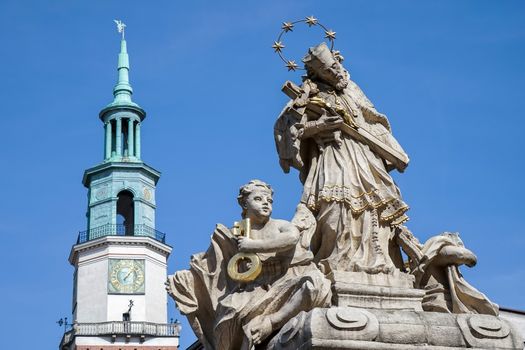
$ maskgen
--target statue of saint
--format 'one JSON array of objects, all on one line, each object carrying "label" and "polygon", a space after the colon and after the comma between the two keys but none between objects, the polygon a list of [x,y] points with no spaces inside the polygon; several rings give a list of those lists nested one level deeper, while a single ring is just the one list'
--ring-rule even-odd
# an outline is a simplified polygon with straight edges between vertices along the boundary
[{"label": "statue of saint", "polygon": [[403,201],[399,190],[388,172],[396,167],[402,171],[408,162],[408,158],[392,134],[387,118],[378,112],[360,89],[350,78],[349,73],[341,66],[342,57],[332,52],[323,43],[310,49],[308,54],[303,58],[307,74],[301,87],[295,87],[295,93],[287,93],[292,99],[283,110],[275,125],[275,138],[281,166],[286,173],[292,167],[298,169],[304,187],[301,202],[307,206],[317,218],[317,230],[312,240],[312,249],[315,254],[315,259],[326,272],[330,270],[361,271],[368,273],[392,273],[397,268],[402,268],[402,260],[398,249],[392,247],[395,229],[407,220],[405,213],[409,208]]},{"label": "statue of saint", "polygon": [[[236,222],[231,229],[219,224],[215,228],[208,251],[192,255],[189,269],[179,271],[167,278],[166,287],[181,313],[185,315],[203,347],[208,350],[243,350],[358,347],[363,348],[414,347],[421,345],[421,339],[432,339],[432,344],[444,348],[484,345],[502,344],[500,339],[522,346],[523,340],[508,337],[510,327],[493,316],[498,315],[498,306],[464,280],[459,269],[460,265],[474,266],[476,256],[464,246],[458,234],[446,233],[433,237],[422,245],[404,225],[408,208],[389,172],[396,169],[402,172],[408,164],[408,157],[392,134],[388,118],[378,112],[342,66],[342,55],[331,50],[324,43],[310,49],[303,59],[307,73],[300,87],[288,81],[282,90],[291,98],[275,123],[274,134],[281,167],[288,173],[291,167],[298,169],[304,189],[292,222],[272,218],[273,189],[260,180],[253,180],[241,187],[237,199],[242,209],[242,221]],[[281,56],[281,35],[291,30],[296,21],[283,23],[283,31],[273,47]],[[439,315],[434,312],[448,313],[485,314],[480,317]],[[310,26],[319,24],[315,18],[308,17],[303,21]],[[443,334],[444,330],[455,335],[453,344]],[[290,70],[297,66],[294,61],[286,61]],[[335,32],[326,30],[332,44]],[[406,326],[406,334],[395,335]],[[402,251],[406,254],[408,261],[403,263]],[[403,310],[399,317],[394,310]]]},{"label": "statue of saint", "polygon": [[[227,350],[249,349],[268,340],[270,335],[276,332],[289,320],[302,311],[309,311],[316,307],[326,307],[330,305],[331,297],[331,284],[313,263],[313,256],[301,239],[301,233],[295,225],[287,221],[271,218],[273,191],[269,185],[259,180],[253,180],[240,188],[238,201],[242,209],[242,217],[251,221],[251,237],[236,237],[223,226],[218,226],[212,238],[212,244],[207,252],[192,256],[191,270],[180,271],[168,278],[168,290],[176,302],[181,312],[187,315],[194,330],[206,349]],[[255,254],[262,263],[261,273],[253,281],[237,283],[231,281],[225,272],[229,260],[236,251]]]},{"label": "statue of saint", "polygon": [[[272,218],[273,189],[267,184],[255,179],[241,187],[237,199],[242,209],[242,220],[230,229],[218,223],[207,251],[191,256],[190,268],[168,276],[167,289],[182,314],[186,315],[201,344],[208,350],[242,350],[307,348],[314,338],[324,341],[315,345],[324,348],[351,346],[356,339],[368,348],[384,348],[379,342],[382,333],[390,340],[392,320],[415,322],[420,319],[421,327],[407,323],[407,331],[412,337],[401,336],[402,340],[419,343],[422,338],[430,339],[432,328],[426,327],[430,320],[446,321],[446,328],[458,324],[465,337],[466,332],[461,324],[466,318],[440,317],[424,312],[498,314],[498,306],[464,280],[459,271],[459,265],[473,266],[476,256],[465,247],[457,234],[446,233],[432,238],[422,245],[405,226],[407,206],[389,172],[395,169],[403,171],[408,164],[408,157],[392,134],[387,118],[378,112],[342,66],[342,57],[322,43],[310,49],[304,60],[307,73],[300,87],[288,81],[282,89],[292,99],[281,113],[274,127],[276,144],[282,168],[288,173],[291,167],[298,169],[304,187],[302,197],[292,222]],[[502,321],[482,317],[473,319],[482,325],[476,331],[499,341],[505,330]],[[401,249],[407,254],[408,262],[402,262]],[[309,17],[304,22],[313,26],[316,19]],[[394,309],[406,311],[396,319]],[[284,23],[285,32],[294,23]],[[373,313],[356,308],[375,309]],[[276,42],[274,47],[283,48],[282,43]]]}]

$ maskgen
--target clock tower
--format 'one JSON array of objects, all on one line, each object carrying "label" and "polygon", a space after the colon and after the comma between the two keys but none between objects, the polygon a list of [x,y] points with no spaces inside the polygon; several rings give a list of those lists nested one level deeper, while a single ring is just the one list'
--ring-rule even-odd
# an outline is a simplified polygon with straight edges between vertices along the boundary
[{"label": "clock tower", "polygon": [[114,100],[100,112],[99,116],[104,126],[104,158],[101,163],[85,171],[82,182],[88,190],[87,227],[79,235],[71,250],[69,261],[74,268],[72,313],[73,323],[71,329],[65,333],[60,345],[60,350],[134,350],[139,349],[172,350],[178,349],[180,324],[167,322],[167,295],[164,285],[167,275],[167,260],[172,248],[165,243],[165,234],[155,229],[156,187],[161,172],[143,162],[141,154],[141,125],[146,116],[145,111],[132,100],[132,88],[129,81],[129,60],[122,22],[116,21],[122,37],[118,62],[118,80],[113,90]]}]

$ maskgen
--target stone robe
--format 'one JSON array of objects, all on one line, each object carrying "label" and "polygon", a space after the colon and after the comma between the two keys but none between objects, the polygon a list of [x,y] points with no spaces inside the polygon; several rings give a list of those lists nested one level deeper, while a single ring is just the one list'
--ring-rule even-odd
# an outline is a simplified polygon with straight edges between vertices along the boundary
[{"label": "stone robe", "polygon": [[[314,141],[314,137],[301,139],[301,129],[311,117],[305,114],[300,120],[287,110],[294,105],[292,100],[283,111],[275,125],[275,138],[282,168],[287,173],[291,167],[298,169],[304,186],[301,202],[307,205],[317,217],[317,231],[312,240],[312,248],[316,254],[316,259],[327,269],[362,271],[370,273],[391,273],[395,267],[390,255],[399,253],[391,253],[390,241],[393,236],[393,228],[407,220],[405,213],[408,207],[403,201],[399,190],[387,170],[391,165],[372,151],[367,144],[353,139],[345,133],[341,133],[340,143],[330,142],[324,144]],[[392,135],[388,121],[385,116],[377,112],[374,107],[355,83],[350,80],[347,88],[341,93],[335,93],[327,86],[317,83],[320,92],[316,95],[331,104],[343,107],[352,117],[357,127],[364,128],[390,147],[404,153],[401,147]],[[330,237],[328,242],[322,242],[326,237]]]}]

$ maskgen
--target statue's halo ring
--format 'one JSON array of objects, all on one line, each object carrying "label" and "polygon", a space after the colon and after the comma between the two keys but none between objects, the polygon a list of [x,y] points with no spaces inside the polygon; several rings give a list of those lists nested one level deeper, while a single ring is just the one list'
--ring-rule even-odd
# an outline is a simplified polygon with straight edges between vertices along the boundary
[{"label": "statue's halo ring", "polygon": [[281,32],[272,46],[274,50],[285,64],[289,71],[304,70],[303,68],[299,68],[295,61],[296,60],[289,60],[281,53],[285,46],[284,46],[281,40],[285,33],[293,31],[295,24],[300,23],[305,23],[310,27],[317,26],[321,27],[324,31],[325,35],[325,39],[328,39],[330,46],[330,50],[333,54],[334,52],[333,50],[336,32],[330,30],[322,24],[313,16],[309,16],[304,19],[298,20],[291,22],[284,22],[281,28],[282,28]]}]

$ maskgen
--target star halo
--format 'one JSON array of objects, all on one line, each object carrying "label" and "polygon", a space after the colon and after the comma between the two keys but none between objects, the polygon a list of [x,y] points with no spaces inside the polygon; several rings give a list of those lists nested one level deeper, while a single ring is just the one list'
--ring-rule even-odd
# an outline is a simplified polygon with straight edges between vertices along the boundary
[{"label": "star halo", "polygon": [[282,24],[281,31],[277,39],[273,44],[272,47],[275,53],[277,53],[281,59],[285,63],[285,67],[290,71],[301,70],[305,70],[299,67],[294,60],[290,60],[284,57],[283,52],[285,46],[282,41],[282,38],[285,33],[292,32],[296,24],[300,23],[304,23],[310,27],[314,27],[318,26],[324,30],[325,37],[324,38],[329,40],[330,46],[330,51],[333,53],[334,42],[336,38],[336,32],[329,29],[319,22],[318,19],[313,16],[309,16],[305,18],[300,20],[289,22],[285,22]]}]

